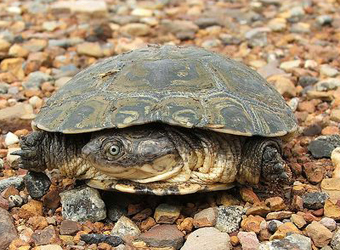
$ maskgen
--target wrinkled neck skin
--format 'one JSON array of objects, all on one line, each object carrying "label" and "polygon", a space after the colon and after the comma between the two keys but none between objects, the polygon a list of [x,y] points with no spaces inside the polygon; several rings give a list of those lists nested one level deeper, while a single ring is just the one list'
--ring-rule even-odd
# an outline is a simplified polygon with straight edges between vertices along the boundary
[{"label": "wrinkled neck skin", "polygon": [[[50,169],[59,168],[63,175],[80,179],[115,180],[125,179],[138,183],[166,182],[171,183],[187,182],[200,184],[231,183],[235,181],[246,184],[258,184],[261,175],[267,175],[266,169],[261,169],[263,151],[268,145],[272,147],[281,147],[275,139],[257,138],[257,139],[231,135],[196,129],[189,129],[157,124],[120,129],[112,129],[93,133],[74,135],[66,135],[58,133],[34,132],[22,141],[21,167],[32,170],[39,171]],[[115,156],[108,154],[112,145],[119,145],[119,153]]]}]

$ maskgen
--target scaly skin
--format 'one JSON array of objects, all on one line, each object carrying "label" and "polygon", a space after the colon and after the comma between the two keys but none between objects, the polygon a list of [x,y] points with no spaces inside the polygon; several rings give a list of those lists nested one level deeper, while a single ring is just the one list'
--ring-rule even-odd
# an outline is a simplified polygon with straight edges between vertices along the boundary
[{"label": "scaly skin", "polygon": [[161,194],[182,194],[202,191],[226,189],[234,182],[253,185],[258,184],[261,178],[265,181],[274,182],[280,182],[289,180],[285,164],[281,156],[281,147],[280,140],[274,138],[248,137],[237,136],[196,129],[189,129],[159,124],[143,125],[122,129],[114,129],[76,135],[67,135],[58,133],[42,132],[33,132],[21,141],[22,150],[14,153],[21,156],[20,167],[34,171],[43,171],[47,169],[59,168],[63,175],[80,179],[87,179],[92,181],[94,186],[104,189],[117,189],[122,191]]}]

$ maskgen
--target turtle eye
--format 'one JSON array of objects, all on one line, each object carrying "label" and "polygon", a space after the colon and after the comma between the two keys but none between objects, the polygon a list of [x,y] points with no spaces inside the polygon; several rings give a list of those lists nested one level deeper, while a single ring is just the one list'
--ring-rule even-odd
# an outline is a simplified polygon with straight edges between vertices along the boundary
[{"label": "turtle eye", "polygon": [[113,156],[115,156],[119,154],[120,152],[120,147],[117,145],[114,145],[110,146],[109,150],[109,154]]}]

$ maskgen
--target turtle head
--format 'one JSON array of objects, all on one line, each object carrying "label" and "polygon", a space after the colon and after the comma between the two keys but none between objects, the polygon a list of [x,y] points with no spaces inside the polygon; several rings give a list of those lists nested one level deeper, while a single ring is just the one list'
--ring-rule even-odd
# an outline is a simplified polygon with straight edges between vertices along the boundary
[{"label": "turtle head", "polygon": [[169,139],[164,129],[154,128],[131,127],[131,128],[112,130],[94,133],[92,138],[82,149],[82,153],[84,158],[99,171],[115,179],[127,179],[144,183],[167,179],[176,174],[181,169],[177,166],[181,166],[181,159],[174,145]]}]

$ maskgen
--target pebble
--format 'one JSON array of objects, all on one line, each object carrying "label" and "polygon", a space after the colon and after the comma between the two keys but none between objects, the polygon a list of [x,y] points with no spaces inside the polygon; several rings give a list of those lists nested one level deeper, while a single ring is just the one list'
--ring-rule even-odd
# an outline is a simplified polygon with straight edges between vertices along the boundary
[{"label": "pebble", "polygon": [[196,230],[188,236],[186,241],[181,250],[208,250],[206,249],[213,250],[229,250],[231,249],[230,242],[230,238],[228,234],[227,233],[223,233],[216,229],[217,228],[209,227],[204,227],[206,228],[201,228]]},{"label": "pebble", "polygon": [[267,223],[267,228],[269,232],[273,234],[274,233],[277,231],[278,227],[282,225],[283,223],[280,221],[276,220],[272,220]]},{"label": "pebble", "polygon": [[37,52],[41,51],[45,48],[47,47],[47,40],[43,39],[37,39],[33,38],[23,44],[23,47],[26,49],[31,52]]},{"label": "pebble", "polygon": [[126,237],[133,238],[138,236],[142,233],[141,232],[137,225],[131,220],[127,217],[125,216],[121,216],[121,217],[115,224],[111,232],[111,235],[116,235],[124,239]]},{"label": "pebble", "polygon": [[300,229],[304,227],[307,223],[303,217],[303,216],[296,214],[292,214],[290,220]]},{"label": "pebble", "polygon": [[149,9],[139,8],[134,9],[131,13],[131,15],[135,16],[144,17],[151,17],[153,15],[153,11]]},{"label": "pebble", "polygon": [[44,82],[51,81],[52,79],[53,78],[49,75],[45,73],[38,71],[34,72],[33,72],[28,75],[28,79],[22,84],[25,89],[39,89]]},{"label": "pebble", "polygon": [[177,206],[171,205],[165,203],[161,203],[163,204],[158,205],[156,209],[155,208],[154,218],[156,222],[161,224],[164,223],[171,224],[175,222],[178,218],[180,215],[181,208]]},{"label": "pebble", "polygon": [[340,109],[335,109],[331,111],[330,118],[331,120],[336,122],[340,122]]},{"label": "pebble", "polygon": [[337,229],[334,233],[330,244],[333,249],[336,250],[340,249],[340,229]]},{"label": "pebble", "polygon": [[243,219],[241,223],[241,228],[246,231],[248,232],[252,232],[259,233],[261,230],[261,223],[265,222],[265,219],[257,215],[256,216],[250,215],[248,217],[244,218]]},{"label": "pebble", "polygon": [[23,71],[23,66],[24,62],[25,62],[23,58],[8,58],[3,60],[2,60],[0,64],[0,68],[3,72],[4,71],[11,73],[15,78],[15,80],[23,80],[25,76],[24,69]]},{"label": "pebble", "polygon": [[134,36],[145,36],[150,34],[151,30],[150,26],[146,24],[140,23],[130,23],[128,24],[127,24],[122,27],[121,27],[120,31],[122,34]]},{"label": "pebble", "polygon": [[18,136],[10,132],[9,131],[6,135],[5,140],[5,144],[8,146],[15,144],[19,142],[19,140]]},{"label": "pebble", "polygon": [[267,32],[271,31],[270,30],[270,29],[265,27],[261,27],[259,28],[255,28],[250,30],[245,33],[245,37],[248,41],[249,45],[252,47],[258,47],[256,46],[262,47],[266,46],[268,42],[267,41]]},{"label": "pebble", "polygon": [[8,202],[9,208],[17,207],[21,207],[22,206],[24,202],[23,198],[19,195],[10,195],[8,198]]},{"label": "pebble", "polygon": [[3,250],[8,249],[6,248],[10,245],[11,241],[18,237],[17,233],[11,214],[4,209],[2,208],[0,208],[0,249]]},{"label": "pebble", "polygon": [[41,172],[34,172],[30,171],[25,175],[24,180],[25,185],[28,191],[28,192],[33,199],[39,199],[45,195],[49,189],[51,182],[47,175],[45,173]]},{"label": "pebble", "polygon": [[13,45],[9,48],[8,55],[12,57],[18,57],[25,58],[29,55],[29,51],[25,48],[18,44],[15,44]]},{"label": "pebble", "polygon": [[294,61],[289,61],[283,62],[280,64],[280,68],[288,72],[294,69],[299,67],[301,64],[301,60],[292,60]]},{"label": "pebble", "polygon": [[41,107],[43,104],[43,100],[37,96],[34,96],[30,98],[28,102],[30,103],[28,104],[31,104],[33,108],[41,108]]},{"label": "pebble", "polygon": [[318,91],[326,91],[335,89],[339,87],[340,87],[340,79],[336,78],[329,78],[321,80],[320,81],[316,83],[315,88]]},{"label": "pebble", "polygon": [[83,241],[89,244],[93,244],[106,243],[114,247],[124,243],[124,242],[120,237],[111,235],[97,234],[82,234],[80,238]]},{"label": "pebble", "polygon": [[122,216],[127,214],[127,209],[122,206],[115,204],[109,204],[109,207],[107,204],[107,216],[111,221],[115,222],[119,220]]},{"label": "pebble", "polygon": [[268,82],[274,85],[274,86],[278,92],[282,95],[286,97],[292,97],[296,96],[296,91],[295,86],[292,81],[288,78],[282,75],[274,75],[267,78],[267,80]]},{"label": "pebble", "polygon": [[60,193],[62,208],[62,214],[65,219],[76,221],[84,221],[89,220],[93,222],[102,220],[106,218],[106,210],[105,205],[99,194],[98,190],[88,187],[81,187],[76,189],[71,190]]},{"label": "pebble", "polygon": [[329,65],[321,65],[320,70],[320,74],[324,75],[328,77],[334,77],[339,74],[339,71],[338,70],[334,68]]},{"label": "pebble", "polygon": [[312,193],[307,193],[302,196],[303,202],[303,206],[308,209],[316,210],[324,207],[325,202],[328,197],[328,196],[326,193],[322,192],[310,192]]},{"label": "pebble", "polygon": [[327,157],[325,158],[330,158],[332,152],[335,148],[340,146],[340,136],[338,135],[329,135],[327,136],[320,136],[318,137],[309,144],[307,148],[315,158],[322,158]]},{"label": "pebble", "polygon": [[8,177],[10,178],[0,180],[0,192],[2,192],[7,188],[10,186],[14,186],[15,188],[20,190],[21,189],[25,186],[24,185],[23,177],[19,176],[14,176],[16,177]]},{"label": "pebble", "polygon": [[206,227],[211,227],[215,226],[217,217],[217,209],[212,207],[203,210],[199,212],[194,215],[193,225],[197,228]]},{"label": "pebble", "polygon": [[335,178],[340,178],[340,147],[338,147],[334,149],[331,154],[331,158],[334,168],[334,172],[333,170],[332,177]]},{"label": "pebble", "polygon": [[[328,199],[330,200],[326,200],[324,208],[324,215],[335,220],[340,220],[340,207],[337,201],[338,200]],[[331,189],[333,192],[330,194],[334,196],[339,196],[339,191],[337,191],[336,188],[334,192],[332,187]],[[337,192],[338,194],[335,195],[333,194]]]},{"label": "pebble", "polygon": [[[52,244],[47,244],[49,245],[39,246],[34,249],[35,250],[62,250],[62,247],[60,245]],[[20,250],[27,250],[25,249],[17,249]]]},{"label": "pebble", "polygon": [[321,26],[330,25],[332,23],[333,19],[330,15],[321,15],[316,18],[316,22]]},{"label": "pebble", "polygon": [[153,247],[172,247],[176,249],[178,249],[183,245],[184,239],[184,234],[180,231],[178,230],[176,225],[170,225],[164,224],[162,225],[157,225],[146,232],[141,234],[138,238],[140,240],[146,243],[148,246]]},{"label": "pebble", "polygon": [[33,230],[41,230],[47,227],[48,225],[48,223],[45,217],[41,216],[34,216],[30,218],[29,218],[27,222],[27,224],[31,226]]},{"label": "pebble", "polygon": [[87,56],[96,57],[98,58],[103,56],[103,53],[102,48],[101,48],[99,43],[95,42],[95,43],[86,42],[84,43],[78,44],[76,48],[77,48],[77,52],[79,55],[83,55]]},{"label": "pebble", "polygon": [[43,207],[42,202],[34,200],[31,200],[26,204],[21,207],[18,214],[21,218],[25,219],[29,219],[30,217],[37,216],[42,216],[43,214]]},{"label": "pebble", "polygon": [[242,246],[242,250],[258,250],[260,245],[256,235],[255,232],[239,232],[237,235],[238,239],[239,238],[241,246]]},{"label": "pebble", "polygon": [[63,220],[60,225],[60,234],[63,235],[73,235],[77,233],[77,232],[81,230],[81,226],[78,222],[70,220]]},{"label": "pebble", "polygon": [[3,39],[0,39],[0,52],[7,52],[11,45],[12,44],[7,41]]},{"label": "pebble", "polygon": [[50,225],[42,230],[37,230],[32,234],[32,238],[35,244],[38,245],[43,245],[57,243],[59,242],[59,237],[58,237],[55,229],[54,226]]},{"label": "pebble", "polygon": [[306,231],[308,236],[311,237],[312,240],[316,247],[323,247],[329,244],[333,236],[331,231],[320,223],[315,221],[314,220],[311,224],[306,227]]},{"label": "pebble", "polygon": [[215,228],[216,228],[222,232],[229,233],[231,233],[238,230],[240,226],[240,223],[242,219],[242,216],[245,212],[242,206],[231,206],[227,207],[223,206],[219,206],[218,209],[218,213]]},{"label": "pebble", "polygon": [[298,234],[292,234],[280,240],[275,240],[268,242],[264,242],[260,244],[260,246],[259,250],[293,250],[291,249],[298,250],[312,250],[312,244],[311,239],[305,236]]},{"label": "pebble", "polygon": [[294,23],[291,27],[290,31],[293,33],[299,33],[301,34],[306,33],[306,34],[311,32],[311,28],[309,23],[300,22],[298,23]]},{"label": "pebble", "polygon": [[324,217],[318,222],[327,228],[331,231],[334,231],[337,227],[336,221],[334,219],[326,217]]},{"label": "pebble", "polygon": [[281,32],[285,30],[286,30],[287,26],[287,22],[286,19],[282,18],[273,18],[275,19],[271,19],[268,23],[268,26],[272,31],[277,32]]}]

